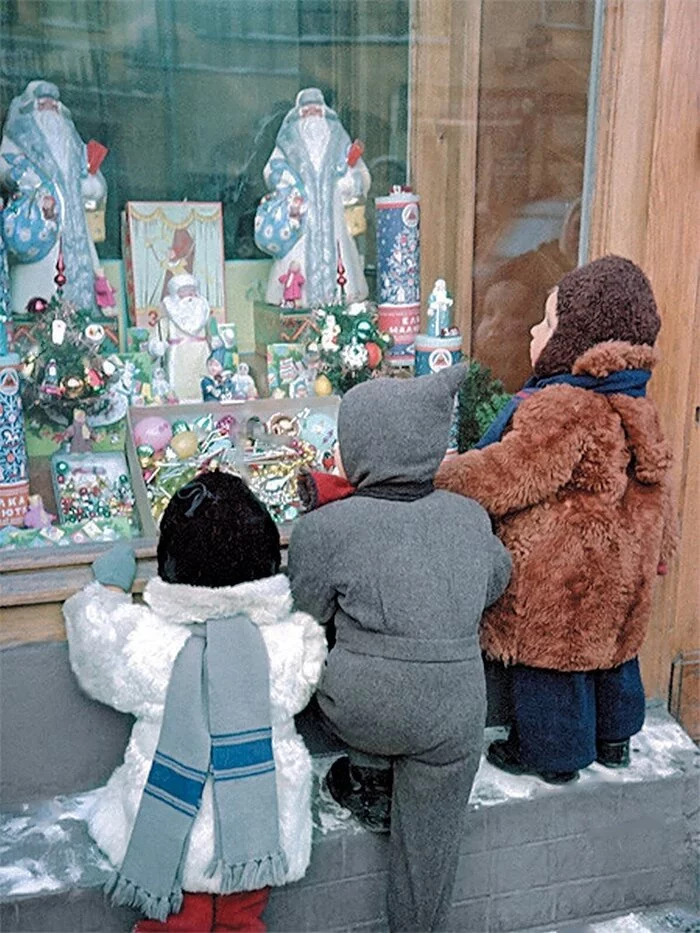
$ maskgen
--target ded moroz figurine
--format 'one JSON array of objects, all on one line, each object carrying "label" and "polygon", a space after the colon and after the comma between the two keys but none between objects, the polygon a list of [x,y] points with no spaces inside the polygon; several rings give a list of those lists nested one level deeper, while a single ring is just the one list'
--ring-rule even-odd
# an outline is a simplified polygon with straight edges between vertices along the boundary
[{"label": "ded moroz figurine", "polygon": [[[322,92],[316,88],[307,88],[298,93],[295,105],[287,114],[278,133],[275,147],[264,170],[264,176],[269,192],[258,207],[255,223],[255,236],[258,247],[272,256],[274,260],[265,297],[269,304],[281,305],[291,301],[300,303],[301,307],[312,308],[331,303],[336,299],[336,259],[340,250],[347,270],[346,297],[350,300],[362,300],[368,295],[362,260],[345,218],[345,207],[365,198],[370,186],[370,173],[361,157],[362,145],[351,141],[334,110],[326,105]],[[302,275],[302,280],[290,281],[289,271]]]},{"label": "ded moroz figurine", "polygon": [[59,248],[63,251],[68,274],[63,296],[80,309],[96,310],[95,284],[101,279],[99,261],[86,219],[85,206],[86,195],[97,185],[106,192],[106,185],[98,167],[107,150],[99,145],[100,157],[89,162],[88,149],[77,132],[70,112],[61,101],[58,88],[48,81],[39,80],[30,82],[24,92],[11,102],[4,126],[0,152],[0,180],[18,189],[3,222],[11,269],[12,311],[23,314],[28,301],[38,294],[48,300],[55,291],[54,274]]}]

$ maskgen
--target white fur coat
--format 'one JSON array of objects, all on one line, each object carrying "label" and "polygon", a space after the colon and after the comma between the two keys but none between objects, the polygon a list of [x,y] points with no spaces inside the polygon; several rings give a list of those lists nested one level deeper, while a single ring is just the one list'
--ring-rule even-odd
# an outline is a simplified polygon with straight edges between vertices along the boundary
[{"label": "white fur coat", "polygon": [[[89,832],[116,868],[122,864],[159,736],[168,682],[175,658],[189,637],[189,624],[243,611],[260,629],[269,657],[272,734],[278,796],[280,840],[289,864],[287,882],[302,878],[308,865],[311,847],[311,758],[295,727],[293,716],[306,706],[319,679],[326,654],[324,630],[307,614],[292,611],[288,579],[282,574],[261,580],[217,589],[166,583],[156,577],[147,584],[143,605],[134,603],[130,596],[92,583],[70,598],[64,606],[71,666],[80,684],[90,696],[136,718],[124,759],[99,794],[88,818]],[[214,853],[212,779],[208,779],[190,837],[182,886],[189,892],[219,891],[219,872],[209,879],[205,873]]]}]

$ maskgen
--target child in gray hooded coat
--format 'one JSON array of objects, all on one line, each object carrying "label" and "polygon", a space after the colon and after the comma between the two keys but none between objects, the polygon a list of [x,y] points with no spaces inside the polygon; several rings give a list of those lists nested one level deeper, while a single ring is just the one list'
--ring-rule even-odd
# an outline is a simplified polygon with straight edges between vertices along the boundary
[{"label": "child in gray hooded coat", "polygon": [[436,375],[413,380],[374,379],[350,390],[340,404],[338,424],[339,453],[347,479],[356,488],[353,495],[307,514],[296,523],[289,546],[289,577],[296,606],[335,628],[336,643],[328,658],[317,694],[318,707],[326,725],[367,763],[372,755],[389,759],[393,773],[388,904],[390,930],[444,930],[456,872],[463,817],[480,757],[486,708],[484,677],[477,632],[482,612],[503,594],[510,577],[511,557],[493,533],[487,513],[475,502],[433,488],[433,479],[446,450],[455,393],[464,375],[464,367],[454,367]]}]

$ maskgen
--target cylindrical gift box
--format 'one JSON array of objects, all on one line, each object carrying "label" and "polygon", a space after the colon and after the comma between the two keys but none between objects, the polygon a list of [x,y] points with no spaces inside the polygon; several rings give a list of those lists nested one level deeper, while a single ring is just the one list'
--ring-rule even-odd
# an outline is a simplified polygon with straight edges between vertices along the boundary
[{"label": "cylindrical gift box", "polygon": [[420,305],[420,273],[419,196],[396,185],[389,196],[376,198],[377,264],[378,305]]},{"label": "cylindrical gift box", "polygon": [[418,334],[415,339],[415,375],[420,376],[438,372],[461,361],[462,357],[462,338],[460,334],[449,337],[437,337],[425,334]]},{"label": "cylindrical gift box", "polygon": [[28,506],[29,483],[28,478],[28,464],[18,370],[19,360],[17,354],[11,353],[0,357],[0,432],[2,439],[0,446],[0,526],[9,524],[22,525]]},{"label": "cylindrical gift box", "polygon": [[381,332],[388,333],[393,339],[393,343],[384,356],[389,364],[401,366],[413,364],[415,349],[415,339],[420,326],[420,304],[412,305],[379,305],[378,310],[378,326]]}]

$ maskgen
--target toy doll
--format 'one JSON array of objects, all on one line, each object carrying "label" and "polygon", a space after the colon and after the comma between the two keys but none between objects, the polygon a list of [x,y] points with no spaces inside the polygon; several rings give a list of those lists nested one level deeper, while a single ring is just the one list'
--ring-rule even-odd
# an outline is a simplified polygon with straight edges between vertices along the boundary
[{"label": "toy doll", "polygon": [[650,284],[640,269],[628,260],[610,255],[566,274],[548,297],[543,320],[531,329],[530,353],[534,376],[500,412],[477,446],[442,466],[435,481],[439,487],[476,499],[492,516],[497,534],[514,556],[513,580],[503,598],[484,615],[480,641],[487,656],[508,666],[515,717],[509,739],[491,744],[488,761],[512,774],[533,773],[554,784],[575,780],[580,769],[596,761],[611,768],[629,764],[630,737],[643,727],[645,702],[637,657],[649,620],[654,579],[674,550],[676,529],[670,497],[670,455],[653,401],[644,396],[656,357],[654,345],[661,324]]},{"label": "toy doll", "polygon": [[137,718],[123,762],[101,791],[88,819],[89,831],[116,869],[107,887],[115,903],[136,906],[151,919],[139,921],[135,931],[265,930],[261,916],[270,888],[304,876],[311,848],[311,759],[293,723],[293,715],[306,705],[318,681],[326,653],[323,631],[309,615],[291,611],[288,580],[280,572],[279,534],[269,514],[238,476],[210,471],[182,487],[171,500],[162,518],[158,548],[158,576],[147,582],[143,604],[133,603],[129,594],[136,570],[133,549],[119,544],[93,563],[95,581],[64,604],[71,665],[83,689],[95,698]]},{"label": "toy doll", "polygon": [[326,786],[336,801],[349,809],[371,829],[382,831],[390,823],[389,924],[391,931],[444,930],[459,854],[462,819],[481,754],[486,705],[484,678],[477,633],[482,611],[502,594],[510,574],[510,557],[493,533],[486,512],[474,502],[434,490],[433,478],[447,447],[455,393],[465,370],[457,366],[420,379],[376,379],[358,385],[344,395],[338,412],[338,461],[347,482],[315,486],[328,503],[298,519],[291,533],[288,568],[295,604],[332,628],[336,637],[318,690],[316,705],[322,722],[351,749],[349,755],[336,760],[326,777]]}]

